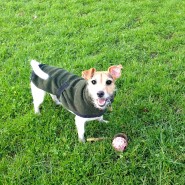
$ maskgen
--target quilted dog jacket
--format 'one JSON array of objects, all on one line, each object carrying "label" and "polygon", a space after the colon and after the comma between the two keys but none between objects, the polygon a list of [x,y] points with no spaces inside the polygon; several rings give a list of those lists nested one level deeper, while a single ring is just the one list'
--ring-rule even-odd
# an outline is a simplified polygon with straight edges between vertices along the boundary
[{"label": "quilted dog jacket", "polygon": [[44,64],[40,64],[39,66],[41,70],[48,74],[49,78],[46,80],[44,80],[37,76],[34,72],[34,70],[32,73],[31,80],[35,85],[37,87],[47,92],[57,96],[59,100],[65,108],[77,115],[81,117],[88,118],[93,118],[102,116],[104,114],[105,110],[101,110],[95,107],[88,93],[87,88],[87,84],[86,80],[76,75],[70,73],[63,69],[49,66]]}]

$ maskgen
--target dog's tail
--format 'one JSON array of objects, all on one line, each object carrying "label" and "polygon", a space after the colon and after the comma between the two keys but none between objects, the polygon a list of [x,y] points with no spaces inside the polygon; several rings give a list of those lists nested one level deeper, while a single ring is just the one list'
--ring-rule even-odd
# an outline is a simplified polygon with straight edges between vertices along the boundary
[{"label": "dog's tail", "polygon": [[33,70],[36,75],[45,80],[49,78],[49,75],[41,70],[39,66],[41,64],[35,60],[32,60],[30,64],[31,64]]}]

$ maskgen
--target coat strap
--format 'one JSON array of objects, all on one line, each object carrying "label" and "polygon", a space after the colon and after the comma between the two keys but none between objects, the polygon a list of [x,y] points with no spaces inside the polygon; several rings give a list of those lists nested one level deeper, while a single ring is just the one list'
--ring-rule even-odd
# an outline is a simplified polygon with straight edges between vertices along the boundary
[{"label": "coat strap", "polygon": [[61,94],[62,94],[65,89],[69,87],[69,83],[68,82],[64,82],[61,87],[57,90],[57,95],[56,93],[57,98],[59,98]]}]

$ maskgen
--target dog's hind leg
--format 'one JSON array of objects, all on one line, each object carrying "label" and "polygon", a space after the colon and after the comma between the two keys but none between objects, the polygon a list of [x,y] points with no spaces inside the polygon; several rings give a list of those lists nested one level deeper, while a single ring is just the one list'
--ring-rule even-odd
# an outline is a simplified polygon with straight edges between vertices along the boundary
[{"label": "dog's hind leg", "polygon": [[31,82],[31,90],[33,99],[34,109],[35,113],[38,114],[40,113],[40,109],[39,108],[42,103],[43,103],[46,92],[38,88]]},{"label": "dog's hind leg", "polygon": [[56,104],[57,105],[61,105],[61,103],[57,97],[56,95],[50,94],[52,99]]}]

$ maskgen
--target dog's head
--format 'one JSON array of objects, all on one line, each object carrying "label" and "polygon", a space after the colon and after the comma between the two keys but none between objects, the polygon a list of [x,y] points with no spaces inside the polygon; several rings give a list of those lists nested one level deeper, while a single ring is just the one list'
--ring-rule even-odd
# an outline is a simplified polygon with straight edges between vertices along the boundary
[{"label": "dog's head", "polygon": [[116,66],[112,66],[108,68],[108,71],[96,71],[96,69],[94,68],[89,69],[82,72],[82,77],[86,80],[88,84],[87,87],[89,94],[91,97],[95,106],[96,107],[100,109],[105,109],[110,102],[113,97],[115,89],[115,80],[119,78],[121,75],[121,73],[122,65],[118,65]]}]

